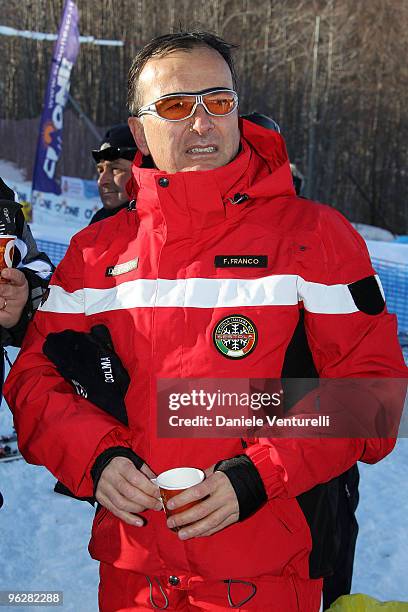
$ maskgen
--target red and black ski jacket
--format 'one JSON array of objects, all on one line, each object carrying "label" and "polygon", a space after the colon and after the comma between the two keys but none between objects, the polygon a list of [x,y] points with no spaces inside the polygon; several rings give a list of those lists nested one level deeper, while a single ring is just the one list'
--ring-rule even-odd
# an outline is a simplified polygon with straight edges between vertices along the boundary
[{"label": "red and black ski jacket", "polygon": [[[163,514],[146,511],[147,526],[141,529],[123,523],[105,509],[96,514],[90,547],[91,556],[119,567],[150,575],[177,574],[183,587],[193,575],[217,579],[263,575],[309,577],[310,530],[296,497],[341,474],[358,461],[376,462],[389,453],[395,441],[384,438],[297,439],[247,438],[245,450],[239,438],[207,439],[160,439],[157,434],[157,404],[156,383],[158,378],[279,378],[302,308],[306,333],[317,372],[321,378],[404,377],[407,373],[397,339],[396,318],[384,308],[380,287],[364,243],[344,217],[330,207],[296,197],[284,142],[281,136],[243,120],[240,155],[228,165],[215,170],[168,174],[156,169],[140,168],[141,157],[135,156],[131,189],[138,206],[87,228],[76,235],[52,279],[49,297],[39,309],[6,385],[6,397],[14,413],[21,451],[29,462],[44,465],[78,496],[92,496],[93,485],[90,473],[96,458],[109,447],[122,446],[133,449],[157,473],[182,464],[204,468],[244,452],[253,462],[261,476],[269,500],[253,516],[209,537],[182,542],[167,528]],[[47,334],[68,329],[86,332],[99,323],[109,328],[115,349],[131,378],[126,400],[129,426],[122,425],[73,391],[43,354],[42,348]],[[253,324],[258,341],[246,347],[230,347],[214,332],[233,315]],[[251,257],[263,255],[264,267],[220,267],[223,258]],[[387,403],[391,398],[373,395],[373,408]]]}]

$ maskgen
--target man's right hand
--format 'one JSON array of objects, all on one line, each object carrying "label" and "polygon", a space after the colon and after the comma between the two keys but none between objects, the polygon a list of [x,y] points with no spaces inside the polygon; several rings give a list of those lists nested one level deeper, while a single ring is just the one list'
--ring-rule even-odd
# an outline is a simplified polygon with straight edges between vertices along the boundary
[{"label": "man's right hand", "polygon": [[159,488],[150,481],[155,475],[145,462],[139,471],[128,458],[122,457],[114,457],[104,469],[98,483],[95,495],[97,501],[125,523],[139,527],[145,524],[144,518],[134,515],[147,509],[162,510],[162,505],[160,498]]}]

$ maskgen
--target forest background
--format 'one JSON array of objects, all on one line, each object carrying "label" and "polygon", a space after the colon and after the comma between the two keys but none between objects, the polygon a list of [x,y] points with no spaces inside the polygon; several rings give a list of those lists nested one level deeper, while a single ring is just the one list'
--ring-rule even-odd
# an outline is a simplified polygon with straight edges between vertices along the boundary
[{"label": "forest background", "polygon": [[[81,36],[124,41],[124,45],[113,47],[83,43],[72,74],[71,95],[102,136],[107,126],[127,120],[126,104],[127,74],[133,57],[139,48],[154,36],[179,29],[199,28],[213,31],[239,47],[234,54],[239,77],[240,113],[258,111],[273,117],[280,125],[287,144],[290,158],[306,177],[305,195],[334,205],[351,220],[381,226],[395,233],[408,233],[408,179],[407,164],[408,142],[408,2],[404,0],[217,0],[194,2],[190,0],[76,0],[80,15],[79,26]],[[0,158],[14,162],[31,177],[40,117],[54,43],[13,36],[0,36]],[[64,147],[58,169],[60,174],[90,179],[96,176],[90,152],[99,141],[69,104],[64,119]],[[0,0],[0,25],[26,30],[57,33],[64,0]]]}]

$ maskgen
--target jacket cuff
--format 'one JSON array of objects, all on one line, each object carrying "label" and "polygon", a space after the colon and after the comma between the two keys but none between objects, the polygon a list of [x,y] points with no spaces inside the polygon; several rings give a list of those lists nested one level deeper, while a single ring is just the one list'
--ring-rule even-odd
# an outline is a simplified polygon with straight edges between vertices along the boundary
[{"label": "jacket cuff", "polygon": [[218,462],[214,467],[214,471],[222,471],[229,479],[236,494],[239,506],[239,521],[243,521],[254,513],[267,501],[267,497],[264,485],[258,471],[250,459],[245,455],[238,455],[238,456]]},{"label": "jacket cuff", "polygon": [[250,458],[257,470],[263,482],[268,499],[272,499],[276,497],[287,497],[287,493],[285,483],[285,471],[283,467],[273,462],[269,451],[269,447],[258,444],[255,444],[245,449],[245,454]]},{"label": "jacket cuff", "polygon": [[116,446],[120,446],[126,448],[130,448],[130,432],[123,426],[119,425],[114,427],[101,438],[89,460],[84,474],[83,475],[82,479],[77,486],[70,486],[70,481],[64,477],[64,474],[54,474],[64,482],[67,482],[68,487],[76,497],[90,497],[94,495],[93,491],[94,487],[92,478],[91,471],[98,457],[105,451]]},{"label": "jacket cuff", "polygon": [[95,502],[96,501],[94,497],[79,497],[73,494],[62,482],[58,480],[55,485],[54,488],[54,492],[58,493],[59,494],[71,497],[80,501],[85,501],[89,503],[93,506],[94,506]]},{"label": "jacket cuff", "polygon": [[116,446],[107,449],[98,456],[91,469],[91,475],[93,482],[93,496],[95,497],[96,490],[103,471],[113,458],[118,457],[125,457],[131,460],[137,469],[139,469],[143,466],[144,462],[134,451],[127,447],[120,446]]}]

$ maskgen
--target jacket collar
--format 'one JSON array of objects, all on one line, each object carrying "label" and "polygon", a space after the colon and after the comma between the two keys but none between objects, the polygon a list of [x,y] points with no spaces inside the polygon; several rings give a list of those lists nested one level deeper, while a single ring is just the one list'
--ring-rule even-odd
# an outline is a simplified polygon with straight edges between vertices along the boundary
[{"label": "jacket collar", "polygon": [[[132,168],[132,177],[127,186],[131,198],[136,199],[138,211],[144,216],[162,208],[165,217],[183,215],[189,215],[194,225],[211,226],[229,215],[226,207],[231,206],[230,200],[237,193],[246,193],[249,197],[244,205],[250,205],[254,198],[263,197],[294,196],[295,194],[285,143],[281,135],[245,120],[240,119],[241,139],[241,150],[235,159],[225,166],[210,171],[182,172],[169,174],[154,168],[142,168],[142,154],[137,152]],[[168,186],[165,190],[159,185],[168,180]],[[235,209],[242,208],[234,205]],[[179,209],[177,214],[175,208]]]}]

